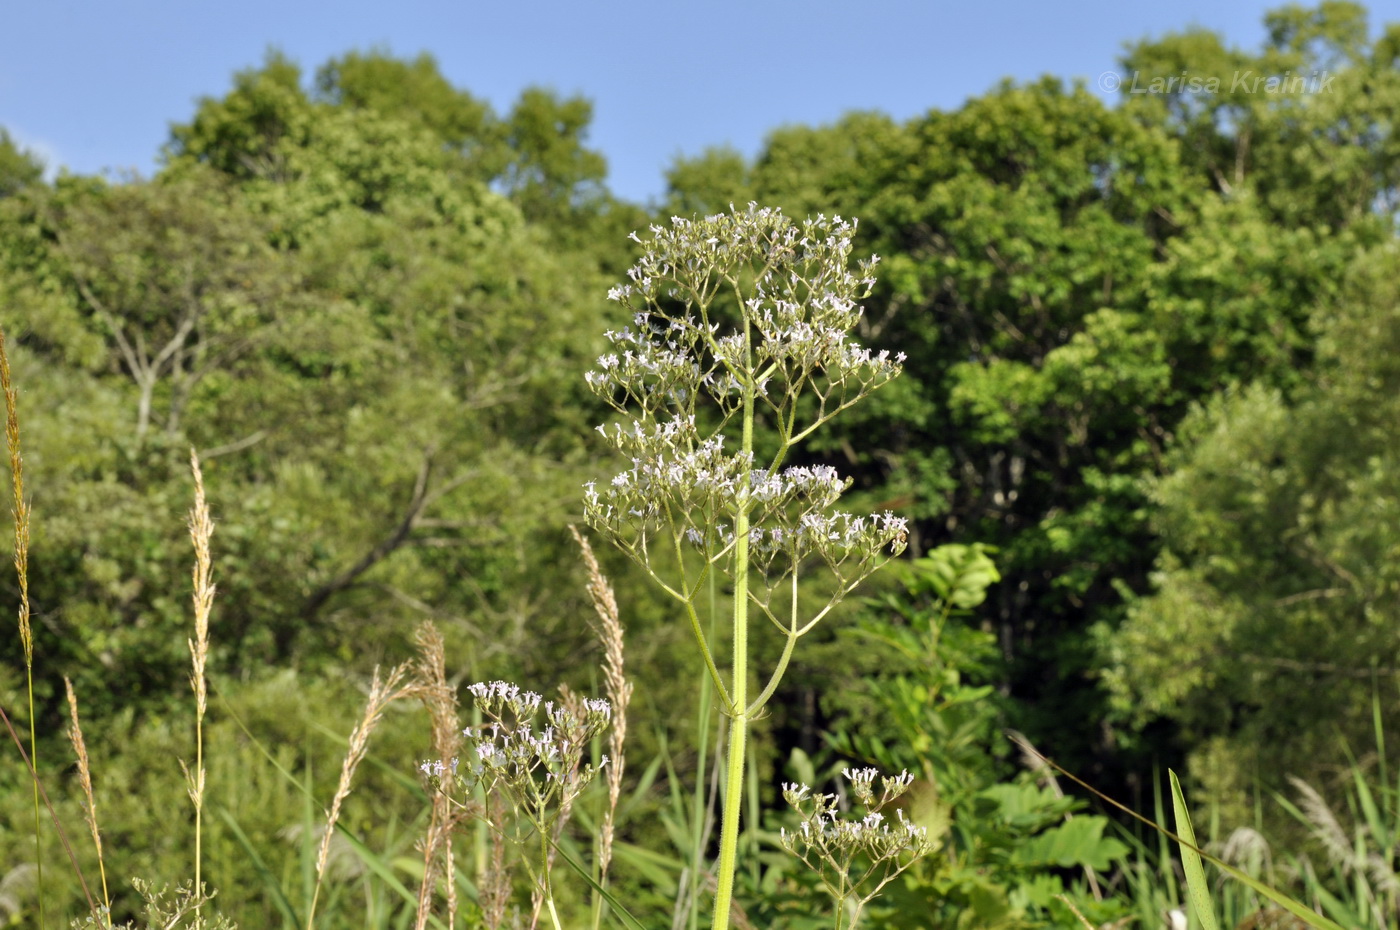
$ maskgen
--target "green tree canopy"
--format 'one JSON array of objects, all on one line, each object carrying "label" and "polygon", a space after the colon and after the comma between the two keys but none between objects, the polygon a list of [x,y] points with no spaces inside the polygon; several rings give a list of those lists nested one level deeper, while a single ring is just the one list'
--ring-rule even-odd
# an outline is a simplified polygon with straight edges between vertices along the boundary
[{"label": "green tree canopy", "polygon": [[0,198],[12,195],[24,187],[40,182],[44,171],[43,161],[36,155],[22,148],[17,144],[8,131],[0,127]]},{"label": "green tree canopy", "polygon": [[1165,718],[1178,722],[1194,747],[1192,772],[1236,813],[1249,810],[1252,780],[1283,790],[1285,774],[1322,782],[1349,750],[1359,755],[1373,750],[1373,695],[1385,720],[1393,720],[1400,701],[1394,683],[1400,671],[1400,610],[1395,606],[1400,587],[1400,408],[1400,275],[1400,253],[1390,244],[1360,260],[1341,295],[1327,304],[1317,367],[1292,402],[1274,388],[1256,385],[1216,397],[1195,410],[1183,426],[1180,445],[1169,455],[1169,473],[1155,484],[1156,524],[1164,540],[1152,595],[1136,602],[1123,629],[1106,637],[1115,693],[1140,719]]},{"label": "green tree canopy", "polygon": [[1007,84],[953,112],[932,112],[900,126],[879,115],[853,115],[830,127],[777,131],[751,166],[719,151],[674,166],[671,203],[708,209],[743,194],[800,211],[859,215],[865,242],[885,259],[862,338],[910,353],[906,381],[847,423],[825,454],[864,463],[864,484],[920,520],[915,549],[947,540],[995,543],[1008,581],[993,598],[1012,693],[1028,701],[1019,724],[1036,738],[1055,733],[1066,759],[1108,753],[1119,740],[1106,728],[1063,733],[1063,720],[1103,720],[1108,705],[1094,678],[1100,662],[1088,632],[1096,623],[1112,630],[1137,592],[1144,592],[1158,544],[1142,479],[1161,474],[1178,425],[1195,400],[1255,382],[1289,395],[1314,357],[1318,308],[1329,306],[1355,254],[1387,237],[1395,177],[1393,35],[1369,41],[1358,7],[1326,3],[1314,10],[1285,10],[1268,17],[1269,42],[1257,56],[1229,50],[1214,34],[1196,31],[1137,44],[1124,63],[1144,74],[1336,71],[1329,93],[1199,93],[1128,94],[1118,108],[1051,78],[1025,86]]}]

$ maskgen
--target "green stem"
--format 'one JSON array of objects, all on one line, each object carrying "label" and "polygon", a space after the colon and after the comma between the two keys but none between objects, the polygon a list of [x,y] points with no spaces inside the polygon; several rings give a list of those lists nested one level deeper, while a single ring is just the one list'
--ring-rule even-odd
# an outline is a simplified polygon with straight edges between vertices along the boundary
[{"label": "green stem", "polygon": [[202,730],[203,710],[198,708],[196,725],[197,759],[195,776],[198,780],[195,808],[196,819],[195,824],[194,890],[196,897],[195,912],[199,915],[202,905],[202,814],[204,770],[203,765],[203,735]]},{"label": "green stem", "polygon": [[41,839],[40,788],[37,773],[37,747],[35,722],[32,661],[26,642],[26,672],[29,710],[31,769],[33,776],[33,809],[36,873],[36,882],[38,890],[38,916],[40,929],[46,926],[45,907],[45,892],[43,876],[43,860]]},{"label": "green stem", "polygon": [[[700,907],[700,877],[703,873],[705,831],[701,828],[705,818],[705,774],[708,768],[708,753],[710,728],[712,683],[710,678],[702,676],[700,706],[698,725],[698,751],[691,820],[692,837],[691,860],[691,882],[687,906],[690,930],[697,930]],[[708,600],[710,637],[714,638],[717,621],[715,573],[709,572],[708,577],[709,596]]]},{"label": "green stem", "polygon": [[[732,902],[745,764],[747,735],[750,713],[747,707],[747,655],[749,544],[749,501],[747,493],[747,475],[743,475],[735,518],[732,669],[729,734],[726,749],[726,773],[714,919],[714,930],[727,930]],[[755,391],[753,382],[744,384],[741,454],[752,453]],[[745,327],[746,340],[750,334]]]},{"label": "green stem", "polygon": [[540,881],[541,891],[555,930],[561,930],[561,925],[552,896],[552,889],[550,880],[549,855],[549,839],[542,825],[537,825],[537,831],[540,837],[541,845],[541,872]]}]

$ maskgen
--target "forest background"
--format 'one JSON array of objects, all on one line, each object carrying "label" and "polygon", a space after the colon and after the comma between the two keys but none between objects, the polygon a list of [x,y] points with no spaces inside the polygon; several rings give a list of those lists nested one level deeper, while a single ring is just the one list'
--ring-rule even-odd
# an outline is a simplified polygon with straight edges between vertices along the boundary
[{"label": "forest background", "polygon": [[[265,894],[239,869],[251,846],[274,873],[295,858],[305,802],[257,748],[328,793],[370,669],[405,659],[418,621],[436,620],[460,679],[598,690],[585,577],[567,526],[581,519],[581,485],[614,470],[593,426],[607,415],[581,379],[619,319],[603,296],[635,258],[626,234],[651,223],[757,201],[790,214],[859,217],[858,244],[883,260],[858,338],[909,355],[904,374],[804,452],[853,476],[859,502],[910,518],[913,564],[946,544],[981,544],[1002,575],[982,603],[946,621],[936,662],[908,658],[887,631],[927,623],[931,593],[916,571],[876,580],[802,648],[762,730],[755,790],[770,808],[793,764],[912,760],[953,812],[975,811],[991,825],[946,838],[958,878],[906,891],[977,904],[985,927],[1056,921],[1050,889],[1080,889],[1065,867],[1122,863],[1117,847],[1063,861],[1014,855],[1064,813],[1036,794],[1037,817],[1017,824],[1004,787],[1035,782],[1005,736],[1013,730],[1089,782],[1147,812],[1166,765],[1185,770],[1193,796],[1216,820],[1304,850],[1310,841],[1270,798],[1301,779],[1336,800],[1354,774],[1395,767],[1376,731],[1400,724],[1400,258],[1394,236],[1400,197],[1400,23],[1372,35],[1362,7],[1334,1],[1270,13],[1265,47],[1245,53],[1200,30],[1135,44],[1123,57],[1125,74],[1218,76],[1219,84],[1124,94],[1116,107],[1056,78],[1002,88],[901,124],[874,112],[774,131],[756,159],[718,148],[672,166],[664,208],[653,212],[609,194],[602,155],[588,148],[589,101],[530,89],[504,114],[444,80],[432,59],[350,52],[309,72],[274,54],[175,127],[153,178],[46,177],[36,158],[0,136],[0,310],[20,391],[34,523],[30,562],[42,760],[65,759],[63,675],[82,697],[109,839],[127,876],[178,877],[188,826],[147,799],[184,796],[177,757],[188,738],[188,451],[200,451],[215,519],[219,597],[212,633],[213,800],[231,815],[212,837],[208,876],[243,926],[276,925]],[[652,759],[694,759],[695,666],[683,627],[622,560],[606,555],[627,625],[636,772]],[[403,784],[427,746],[426,728],[407,720],[374,749],[380,765],[347,821],[371,847],[391,849],[424,802]],[[26,775],[19,765],[0,767],[0,863],[26,862]],[[658,836],[659,792],[642,790],[625,836],[640,848]],[[13,640],[0,665],[0,703],[23,707],[23,656]],[[638,855],[631,863],[639,887],[667,869]],[[795,879],[780,871],[752,875],[749,894]]]}]

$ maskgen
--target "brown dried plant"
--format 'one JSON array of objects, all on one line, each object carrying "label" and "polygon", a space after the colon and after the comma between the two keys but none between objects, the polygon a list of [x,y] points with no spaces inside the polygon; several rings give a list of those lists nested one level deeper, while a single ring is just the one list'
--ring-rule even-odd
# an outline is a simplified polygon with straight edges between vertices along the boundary
[{"label": "brown dried plant", "polygon": [[497,793],[488,793],[486,800],[486,818],[490,828],[490,855],[484,873],[480,878],[478,902],[482,912],[483,924],[490,930],[498,930],[504,925],[512,891],[511,869],[506,857],[508,841],[506,837],[510,819],[509,803]]},{"label": "brown dried plant", "polygon": [[193,771],[182,761],[189,796],[195,809],[194,891],[202,893],[202,816],[206,775],[203,756],[203,722],[207,708],[207,687],[206,666],[209,649],[209,622],[215,590],[212,580],[212,565],[210,543],[214,530],[207,503],[198,454],[191,448],[190,461],[195,490],[195,501],[188,518],[188,526],[196,557],[192,573],[192,597],[195,621],[195,638],[187,640],[192,660],[191,685],[196,697],[196,763]]},{"label": "brown dried plant", "polygon": [[13,493],[14,559],[20,593],[18,616],[19,631],[25,659],[30,729],[30,767],[34,777],[33,792],[33,814],[35,845],[36,884],[39,889],[40,906],[39,917],[40,926],[44,925],[42,854],[40,823],[40,787],[37,775],[37,748],[33,688],[33,641],[31,624],[27,568],[30,537],[30,507],[25,499],[19,426],[17,394],[13,383],[4,334],[0,330],[0,388],[4,394],[6,413],[5,433],[10,460]]},{"label": "brown dried plant", "polygon": [[[446,677],[444,640],[434,624],[423,623],[414,637],[420,655],[414,665],[415,675],[411,689],[427,710],[431,724],[433,752],[439,760],[459,757],[462,743],[456,690]],[[458,904],[455,879],[455,863],[451,837],[460,824],[483,813],[475,802],[455,806],[445,792],[435,791],[431,795],[430,822],[422,843],[424,858],[424,874],[419,893],[415,930],[423,930],[430,916],[434,888],[439,874],[445,876],[445,892],[449,930],[454,927]]]},{"label": "brown dried plant", "polygon": [[315,913],[329,856],[331,843],[345,798],[349,795],[355,772],[367,753],[369,738],[380,721],[387,705],[412,692],[412,688],[401,687],[409,671],[409,665],[405,663],[394,668],[385,679],[381,680],[378,668],[374,669],[368,698],[363,716],[352,732],[337,788],[329,811],[316,863],[316,877],[307,919],[307,930],[314,928]]},{"label": "brown dried plant", "polygon": [[105,870],[102,841],[97,818],[95,798],[92,783],[90,761],[80,723],[76,696],[70,679],[64,675],[64,680],[71,721],[67,734],[72,745],[77,759],[79,777],[85,800],[84,815],[92,837],[97,856],[101,880],[103,902],[110,914],[110,898]]},{"label": "brown dried plant", "polygon": [[33,647],[28,590],[27,561],[30,538],[30,508],[24,496],[24,489],[16,388],[13,384],[8,356],[5,350],[4,334],[0,331],[0,387],[5,395],[6,417],[5,430],[12,474],[14,531],[14,559],[20,591],[19,628],[26,666],[32,669]]},{"label": "brown dried plant", "polygon": [[598,619],[589,623],[604,648],[604,680],[608,699],[612,706],[612,726],[609,736],[608,754],[612,765],[607,771],[608,803],[600,831],[599,883],[605,885],[612,856],[615,828],[615,818],[625,766],[623,749],[627,730],[626,712],[634,687],[625,677],[623,629],[613,588],[603,574],[589,543],[576,527],[570,526],[571,531],[581,550],[589,578],[588,591]]}]

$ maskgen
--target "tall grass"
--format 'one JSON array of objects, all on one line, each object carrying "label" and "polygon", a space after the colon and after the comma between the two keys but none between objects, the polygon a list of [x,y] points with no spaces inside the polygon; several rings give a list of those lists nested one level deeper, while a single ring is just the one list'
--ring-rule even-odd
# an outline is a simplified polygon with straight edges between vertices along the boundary
[{"label": "tall grass", "polygon": [[36,878],[39,891],[39,926],[45,926],[42,836],[40,810],[40,785],[38,773],[36,721],[33,681],[33,645],[28,588],[28,553],[30,538],[30,508],[25,496],[17,395],[13,382],[3,331],[0,331],[0,388],[3,392],[6,412],[5,432],[12,478],[14,542],[14,560],[19,590],[18,626],[24,656],[29,720],[29,765],[33,778],[33,817]]},{"label": "tall grass", "polygon": [[191,449],[190,465],[194,483],[195,502],[189,517],[189,530],[196,557],[193,573],[192,595],[195,625],[195,637],[187,641],[192,661],[191,684],[196,698],[196,764],[192,773],[182,760],[181,765],[186,777],[189,796],[195,811],[194,868],[194,886],[197,892],[202,892],[203,815],[206,775],[204,764],[204,720],[207,710],[208,693],[206,671],[209,648],[209,622],[215,591],[213,582],[210,543],[214,528],[205,496],[202,472],[197,454]]},{"label": "tall grass", "polygon": [[97,806],[92,785],[91,766],[80,722],[77,699],[71,681],[65,676],[64,680],[66,697],[70,712],[70,727],[68,734],[77,760],[80,783],[83,791],[85,820],[94,846],[100,871],[104,912],[110,914],[111,900],[107,878],[101,833],[98,825]]}]

